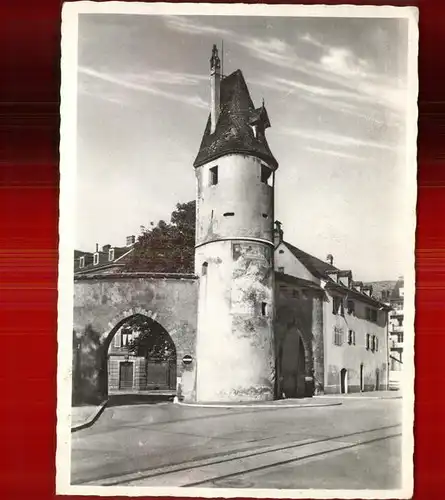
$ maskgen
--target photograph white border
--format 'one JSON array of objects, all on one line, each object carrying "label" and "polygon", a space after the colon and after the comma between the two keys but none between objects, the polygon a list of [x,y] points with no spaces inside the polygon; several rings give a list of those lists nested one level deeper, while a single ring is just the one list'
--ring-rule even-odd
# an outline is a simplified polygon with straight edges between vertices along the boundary
[{"label": "photograph white border", "polygon": [[[418,13],[418,9],[413,7],[332,5],[191,4],[104,2],[81,1],[64,3],[62,13],[61,66],[61,91],[59,240],[58,320],[57,425],[56,476],[56,495],[141,496],[201,497],[288,498],[410,498],[413,494],[414,410],[414,329],[415,307],[415,244],[417,184]],[[78,14],[106,14],[249,16],[407,18],[409,23],[408,59],[407,126],[407,159],[406,172],[409,189],[406,193],[407,205],[413,208],[406,231],[406,248],[404,282],[405,295],[404,310],[405,350],[403,383],[402,440],[402,488],[398,490],[319,490],[207,488],[107,486],[70,485],[71,457],[71,394],[73,306],[73,261],[76,202],[76,164],[78,29]]]}]

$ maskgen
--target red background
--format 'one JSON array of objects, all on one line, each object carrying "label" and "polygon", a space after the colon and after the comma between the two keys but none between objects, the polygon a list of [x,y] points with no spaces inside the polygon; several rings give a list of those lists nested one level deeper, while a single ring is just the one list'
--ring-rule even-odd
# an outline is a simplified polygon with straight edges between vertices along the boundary
[{"label": "red background", "polygon": [[[57,319],[58,173],[60,3],[56,0],[1,0],[0,5],[0,200],[0,354],[0,444],[1,448],[0,497],[7,499],[37,498],[48,499],[55,496],[56,359],[57,353],[56,329]],[[393,5],[416,5],[420,8],[419,109],[419,184],[417,246],[416,349],[415,498],[435,499],[445,492],[445,419],[444,372],[442,354],[445,350],[445,230],[445,134],[445,80],[443,76],[445,65],[445,0],[422,0],[407,2],[392,0]],[[357,4],[383,4],[392,2],[351,2]],[[340,2],[323,1],[328,4]]]}]

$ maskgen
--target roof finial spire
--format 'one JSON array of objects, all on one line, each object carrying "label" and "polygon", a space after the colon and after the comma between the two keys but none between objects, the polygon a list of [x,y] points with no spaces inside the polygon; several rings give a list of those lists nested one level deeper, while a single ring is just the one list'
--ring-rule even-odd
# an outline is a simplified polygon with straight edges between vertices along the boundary
[{"label": "roof finial spire", "polygon": [[220,59],[218,55],[218,50],[216,44],[213,44],[212,53],[212,55],[210,61],[210,67],[212,71],[219,70],[220,68],[220,63],[221,65]]}]

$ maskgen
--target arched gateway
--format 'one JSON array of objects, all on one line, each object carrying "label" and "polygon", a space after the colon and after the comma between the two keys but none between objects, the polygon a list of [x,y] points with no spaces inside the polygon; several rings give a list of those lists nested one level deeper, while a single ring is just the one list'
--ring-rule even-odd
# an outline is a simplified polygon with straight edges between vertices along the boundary
[{"label": "arched gateway", "polygon": [[[110,394],[139,393],[151,390],[176,391],[178,378],[182,380],[181,393],[186,400],[193,400],[196,363],[195,346],[197,307],[197,296],[196,277],[192,275],[149,273],[136,273],[116,274],[110,273],[105,275],[76,276],[74,286],[73,384],[73,404],[94,404],[106,400]],[[182,362],[183,356],[191,356],[193,361],[185,366]]]}]

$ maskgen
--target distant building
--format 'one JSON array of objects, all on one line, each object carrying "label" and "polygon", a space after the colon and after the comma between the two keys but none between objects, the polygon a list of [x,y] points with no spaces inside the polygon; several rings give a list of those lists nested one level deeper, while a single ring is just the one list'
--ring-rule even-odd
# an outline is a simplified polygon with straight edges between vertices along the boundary
[{"label": "distant building", "polygon": [[131,235],[126,238],[126,246],[111,246],[110,244],[104,245],[101,249],[97,243],[95,252],[86,252],[79,250],[74,250],[74,270],[75,274],[84,274],[102,272],[115,272],[122,269],[127,262],[133,250],[135,242],[135,236]]},{"label": "distant building", "polygon": [[402,276],[396,281],[377,282],[373,285],[378,289],[378,299],[390,306],[389,317],[388,337],[389,349],[389,388],[393,389],[397,389],[401,388],[402,379],[401,378],[403,366],[404,336],[404,280]]}]

